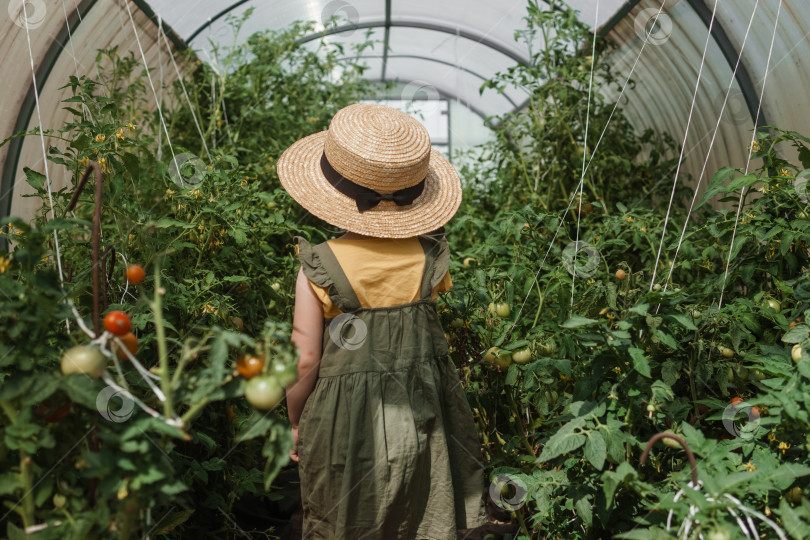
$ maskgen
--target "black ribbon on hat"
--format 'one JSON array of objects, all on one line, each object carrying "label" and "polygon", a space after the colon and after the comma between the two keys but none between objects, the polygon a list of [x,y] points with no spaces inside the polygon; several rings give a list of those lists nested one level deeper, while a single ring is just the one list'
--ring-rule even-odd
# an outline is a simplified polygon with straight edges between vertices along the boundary
[{"label": "black ribbon on hat", "polygon": [[360,213],[375,207],[381,200],[389,200],[394,202],[399,206],[409,205],[423,193],[425,178],[415,185],[387,194],[381,194],[372,189],[360,185],[342,176],[331,166],[324,153],[321,158],[320,163],[323,174],[333,187],[343,194],[355,200]]}]

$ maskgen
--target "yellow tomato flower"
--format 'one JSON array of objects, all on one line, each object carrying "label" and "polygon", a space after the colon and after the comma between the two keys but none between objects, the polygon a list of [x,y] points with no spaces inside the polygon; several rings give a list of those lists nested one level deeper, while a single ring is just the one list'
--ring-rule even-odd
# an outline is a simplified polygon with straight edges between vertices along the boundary
[{"label": "yellow tomato flower", "polygon": [[97,143],[101,143],[105,141],[106,137],[104,134],[98,134],[95,136],[95,140]]},{"label": "yellow tomato flower", "polygon": [[749,148],[753,150],[753,152],[757,152],[760,150],[760,146],[758,142],[758,141],[755,140]]},{"label": "yellow tomato flower", "polygon": [[756,470],[756,467],[749,461],[748,463],[744,464],[744,466],[748,471],[752,472]]},{"label": "yellow tomato flower", "polygon": [[136,125],[134,123],[130,122],[129,122],[126,127],[131,132],[135,130],[136,129]]},{"label": "yellow tomato flower", "polygon": [[173,198],[174,193],[171,189],[167,189],[166,192],[166,194],[169,198]]},{"label": "yellow tomato flower", "polygon": [[788,169],[781,169],[780,173],[781,173],[782,176],[789,176],[790,173]]},{"label": "yellow tomato flower", "polygon": [[790,444],[784,442],[780,442],[778,446],[778,448],[782,451],[783,455],[791,446]]},{"label": "yellow tomato flower", "polygon": [[79,165],[80,164],[84,167],[86,168],[88,166],[89,162],[89,158],[85,157],[82,158],[78,160]]},{"label": "yellow tomato flower", "polygon": [[0,257],[0,274],[4,274],[9,268],[11,264],[11,260],[8,258],[1,256]]},{"label": "yellow tomato flower", "polygon": [[123,128],[118,128],[115,133],[116,137],[122,140],[124,139],[124,132]]},{"label": "yellow tomato flower", "polygon": [[101,167],[102,172],[109,172],[109,167],[108,167],[106,159],[102,157],[98,159],[98,162]]}]

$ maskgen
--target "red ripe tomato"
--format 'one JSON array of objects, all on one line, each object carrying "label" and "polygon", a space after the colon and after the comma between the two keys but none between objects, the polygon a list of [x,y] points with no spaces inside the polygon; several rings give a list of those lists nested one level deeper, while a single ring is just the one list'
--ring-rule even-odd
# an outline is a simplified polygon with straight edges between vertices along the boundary
[{"label": "red ripe tomato", "polygon": [[732,398],[731,403],[734,407],[735,406],[743,402],[743,399],[737,396],[736,396]]},{"label": "red ripe tomato", "polygon": [[[123,342],[124,346],[133,356],[136,354],[138,347],[138,342],[137,337],[132,333],[130,332],[117,338]],[[112,350],[116,355],[118,359],[123,361],[129,359],[125,351],[120,347],[116,341],[113,341]]]},{"label": "red ripe tomato", "polygon": [[131,328],[131,321],[128,315],[122,311],[112,311],[106,315],[104,319],[104,325],[105,329],[114,335],[118,336],[122,336],[130,332]]},{"label": "red ripe tomato", "polygon": [[145,272],[144,268],[140,265],[136,264],[132,264],[127,267],[126,272],[126,276],[128,281],[133,284],[137,285],[141,283],[145,277]]}]

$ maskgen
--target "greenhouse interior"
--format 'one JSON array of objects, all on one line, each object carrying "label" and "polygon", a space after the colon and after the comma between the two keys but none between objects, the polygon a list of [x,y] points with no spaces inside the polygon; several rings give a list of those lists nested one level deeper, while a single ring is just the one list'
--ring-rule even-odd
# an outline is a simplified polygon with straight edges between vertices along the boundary
[{"label": "greenhouse interior", "polygon": [[810,539],[810,259],[810,3],[802,0],[236,0],[8,0],[0,31],[3,100],[0,118],[0,536],[11,539],[429,539]]}]

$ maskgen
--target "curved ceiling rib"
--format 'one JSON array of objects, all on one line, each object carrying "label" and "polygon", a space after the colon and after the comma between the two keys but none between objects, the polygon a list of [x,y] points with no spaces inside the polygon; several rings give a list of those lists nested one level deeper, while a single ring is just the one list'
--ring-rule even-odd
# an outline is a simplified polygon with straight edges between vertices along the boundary
[{"label": "curved ceiling rib", "polygon": [[[398,58],[405,59],[412,59],[437,63],[465,72],[483,81],[489,80],[488,78],[468,68],[462,66],[458,66],[450,62],[434,58],[417,55],[394,54],[385,56],[379,55],[362,55],[358,57],[351,57],[351,59],[357,58],[364,59]],[[513,107],[517,107],[517,104],[508,96],[504,92],[503,96]],[[388,80],[384,77],[381,77],[381,81]],[[342,58],[339,60],[346,60],[350,57]],[[406,81],[410,83],[414,81]]]},{"label": "curved ceiling rib", "polygon": [[[463,105],[479,117],[488,125],[487,119],[488,117],[486,113],[453,93],[440,88],[434,87],[440,98],[452,101],[456,101]],[[391,100],[396,98],[383,94],[367,98],[373,100]],[[383,83],[390,82],[380,79],[369,79],[370,82],[377,83]],[[405,85],[410,82],[418,82],[416,81],[404,80]],[[414,101],[418,101],[418,99],[414,99]]]}]

